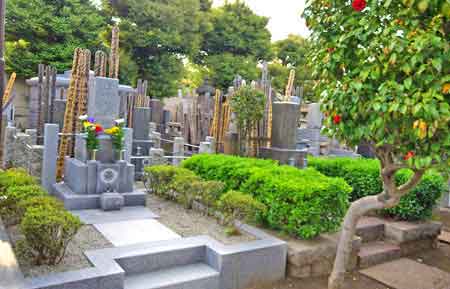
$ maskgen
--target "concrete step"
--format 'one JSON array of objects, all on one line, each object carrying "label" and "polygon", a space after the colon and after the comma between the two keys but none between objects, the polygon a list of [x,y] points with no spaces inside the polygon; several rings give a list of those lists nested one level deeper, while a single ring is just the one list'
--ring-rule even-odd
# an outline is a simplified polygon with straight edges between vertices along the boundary
[{"label": "concrete step", "polygon": [[399,246],[382,241],[374,241],[376,242],[363,243],[358,254],[358,264],[361,269],[376,265],[397,259],[401,257],[401,250]]},{"label": "concrete step", "polygon": [[124,289],[219,289],[219,273],[207,265],[202,263],[193,264],[173,267],[148,273],[129,275],[125,276],[125,280]]},{"label": "concrete step", "polygon": [[141,274],[179,266],[183,266],[191,264],[202,263],[206,258],[206,248],[204,245],[192,244],[186,244],[182,246],[179,245],[175,246],[170,245],[164,246],[155,246],[151,251],[141,255],[137,254],[128,257],[120,258],[116,260],[128,275]]},{"label": "concrete step", "polygon": [[385,225],[382,219],[374,217],[362,217],[357,224],[356,233],[357,236],[361,237],[363,243],[366,243],[381,240],[384,238]]}]

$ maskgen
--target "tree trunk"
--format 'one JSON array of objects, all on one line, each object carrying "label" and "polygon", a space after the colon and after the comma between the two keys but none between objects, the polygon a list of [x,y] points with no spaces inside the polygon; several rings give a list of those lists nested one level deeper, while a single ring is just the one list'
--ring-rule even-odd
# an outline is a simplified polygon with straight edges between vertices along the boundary
[{"label": "tree trunk", "polygon": [[416,170],[412,178],[405,184],[399,187],[396,187],[394,178],[397,171],[397,167],[390,164],[386,166],[382,166],[381,176],[383,180],[384,192],[375,196],[370,196],[362,198],[352,203],[344,219],[333,270],[329,278],[328,289],[344,289],[344,284],[346,271],[352,250],[353,239],[355,235],[356,227],[359,219],[370,211],[394,207],[399,203],[401,197],[405,195],[420,182],[425,170]]},{"label": "tree trunk", "polygon": [[370,211],[382,209],[388,206],[388,203],[380,201],[382,194],[377,196],[370,196],[362,198],[352,203],[345,217],[343,224],[336,257],[332,273],[330,276],[329,281],[328,289],[339,289],[343,288],[346,271],[348,265],[352,250],[353,239],[355,235],[356,227],[359,219]]}]

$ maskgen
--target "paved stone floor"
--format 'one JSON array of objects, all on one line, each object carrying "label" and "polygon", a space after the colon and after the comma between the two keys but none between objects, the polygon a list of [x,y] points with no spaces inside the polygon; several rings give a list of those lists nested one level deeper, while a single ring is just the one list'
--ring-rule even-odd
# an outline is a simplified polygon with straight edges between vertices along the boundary
[{"label": "paved stone floor", "polygon": [[142,219],[140,220],[134,220],[117,222],[113,222],[98,224],[94,224],[94,227],[109,241],[115,246],[122,246],[135,244],[156,241],[161,241],[180,238],[182,237],[177,234],[157,221],[158,220],[146,219]]},{"label": "paved stone floor", "polygon": [[91,210],[74,210],[70,212],[77,216],[86,224],[97,224],[113,222],[117,222],[134,220],[149,219],[154,219],[159,217],[155,214],[146,207],[125,207],[119,211],[112,211],[106,212],[102,210],[95,209]]},{"label": "paved stone floor", "polygon": [[439,269],[438,268],[426,265],[407,258],[402,258],[397,260],[379,265],[360,271],[362,274],[374,279],[385,285],[395,289],[446,289],[450,288],[450,274]]}]

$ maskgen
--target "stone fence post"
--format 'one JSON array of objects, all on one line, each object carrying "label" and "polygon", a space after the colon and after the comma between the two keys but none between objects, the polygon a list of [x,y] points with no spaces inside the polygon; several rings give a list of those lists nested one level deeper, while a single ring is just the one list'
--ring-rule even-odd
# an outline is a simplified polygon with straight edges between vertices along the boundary
[{"label": "stone fence post", "polygon": [[164,150],[163,149],[155,148],[151,148],[150,151],[151,165],[161,165],[165,164],[164,154]]},{"label": "stone fence post", "polygon": [[44,144],[42,166],[41,179],[41,183],[44,188],[51,194],[53,193],[53,186],[56,182],[56,173],[58,152],[58,148],[59,136],[58,137],[59,129],[59,124],[45,124],[44,129]]},{"label": "stone fence post", "polygon": [[217,152],[216,150],[217,148],[216,144],[216,140],[215,138],[211,136],[207,136],[206,138],[206,142],[212,143],[211,144],[211,153],[213,154]]},{"label": "stone fence post", "polygon": [[13,162],[12,163],[13,167],[17,167],[25,169],[29,172],[30,152],[32,144],[32,139],[30,135],[23,133],[17,133],[15,136],[15,145]]},{"label": "stone fence post", "polygon": [[5,136],[3,146],[3,155],[2,159],[3,161],[2,166],[5,168],[12,166],[14,160],[15,138],[16,133],[16,129],[17,128],[8,126],[5,130]]},{"label": "stone fence post", "polygon": [[199,153],[202,154],[211,154],[213,153],[212,146],[210,142],[201,142],[200,144]]},{"label": "stone fence post", "polygon": [[[175,137],[174,139],[173,152],[173,156],[176,157],[183,157],[184,155],[185,150],[184,143],[184,138],[182,137]],[[177,166],[181,163],[182,159],[180,158],[174,158],[172,161],[173,165]]]}]

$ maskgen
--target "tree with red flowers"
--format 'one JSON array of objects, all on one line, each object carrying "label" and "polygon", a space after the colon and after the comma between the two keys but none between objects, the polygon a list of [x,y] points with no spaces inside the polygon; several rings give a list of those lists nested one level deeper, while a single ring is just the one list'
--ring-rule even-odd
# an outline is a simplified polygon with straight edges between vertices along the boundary
[{"label": "tree with red flowers", "polygon": [[[368,143],[381,164],[381,175],[384,190],[379,195],[366,197],[352,203],[344,220],[336,260],[329,281],[329,289],[342,288],[356,225],[360,217],[373,210],[395,207],[400,199],[417,185],[426,171],[431,168],[439,169],[444,173],[449,174],[450,128],[450,3],[446,0],[352,0],[310,0],[303,14],[312,33],[311,38],[315,47],[310,58],[315,70],[315,78],[320,79],[315,90],[321,98],[323,111],[329,116],[325,119],[326,132],[349,145],[357,145],[362,142]],[[405,168],[414,171],[411,178],[405,185],[397,186],[394,177],[397,171]]]}]

